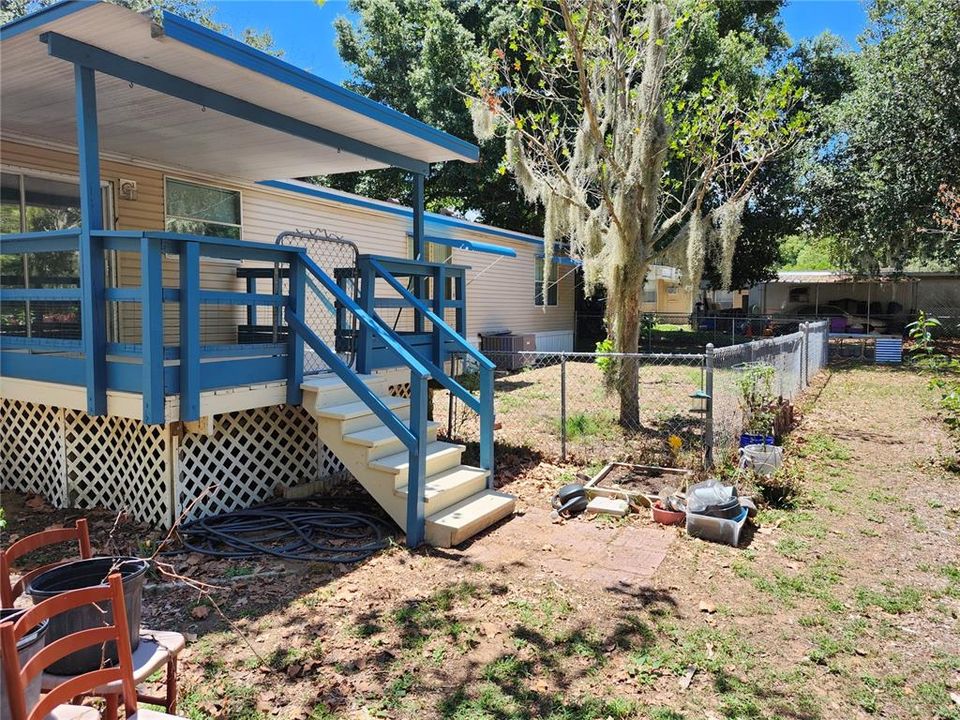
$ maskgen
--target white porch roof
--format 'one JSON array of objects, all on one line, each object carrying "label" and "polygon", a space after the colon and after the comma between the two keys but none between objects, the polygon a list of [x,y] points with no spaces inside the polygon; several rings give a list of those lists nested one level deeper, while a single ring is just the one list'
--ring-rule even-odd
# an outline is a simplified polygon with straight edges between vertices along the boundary
[{"label": "white porch roof", "polygon": [[76,144],[74,71],[70,61],[52,56],[40,35],[54,33],[198,86],[202,86],[271,113],[278,113],[346,140],[325,144],[222,112],[111,76],[108,70],[97,72],[97,97],[101,149],[134,160],[144,160],[193,171],[253,180],[296,177],[389,167],[393,155],[426,164],[451,160],[477,161],[478,148],[401,113],[178,16],[164,12],[161,26],[150,17],[109,3],[66,1],[5,25],[0,32],[0,118],[4,135]]}]

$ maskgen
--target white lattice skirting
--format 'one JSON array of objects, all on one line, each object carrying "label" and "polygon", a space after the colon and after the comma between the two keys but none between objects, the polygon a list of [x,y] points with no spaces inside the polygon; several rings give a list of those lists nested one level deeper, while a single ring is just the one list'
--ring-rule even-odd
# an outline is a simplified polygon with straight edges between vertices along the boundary
[{"label": "white lattice skirting", "polygon": [[278,489],[318,479],[343,477],[345,470],[336,457],[318,441],[315,420],[300,406],[279,405],[215,415],[211,434],[181,433],[179,423],[151,427],[137,420],[115,417],[93,417],[81,412],[5,399],[0,404],[0,488],[40,494],[57,507],[102,508],[127,511],[138,521],[168,527],[180,517],[193,518],[249,506],[273,497]]}]

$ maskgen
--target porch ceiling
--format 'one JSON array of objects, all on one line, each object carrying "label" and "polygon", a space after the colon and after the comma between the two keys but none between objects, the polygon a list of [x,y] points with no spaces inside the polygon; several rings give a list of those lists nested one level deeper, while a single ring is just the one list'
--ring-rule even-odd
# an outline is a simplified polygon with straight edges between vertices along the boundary
[{"label": "porch ceiling", "polygon": [[98,72],[97,87],[101,150],[192,171],[255,180],[308,176],[387,167],[393,155],[421,164],[451,160],[476,161],[477,147],[177,16],[164,13],[162,29],[148,17],[109,3],[65,2],[4,27],[0,44],[0,119],[4,133],[68,144],[76,144],[74,72],[70,62],[51,55],[39,36],[51,32],[174,77],[177,81],[239,100],[247,113],[291,120],[300,128],[313,128],[334,138],[328,145],[275,128],[279,123],[267,121],[267,126]]}]

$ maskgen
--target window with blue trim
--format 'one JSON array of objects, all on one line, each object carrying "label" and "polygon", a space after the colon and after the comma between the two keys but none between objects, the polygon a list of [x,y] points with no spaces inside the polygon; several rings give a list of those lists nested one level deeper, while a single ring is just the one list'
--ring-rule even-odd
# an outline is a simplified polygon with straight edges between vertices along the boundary
[{"label": "window with blue trim", "polygon": [[558,268],[556,263],[551,262],[549,270],[546,274],[546,281],[545,278],[545,259],[539,256],[535,261],[535,306],[556,306],[558,303]]}]

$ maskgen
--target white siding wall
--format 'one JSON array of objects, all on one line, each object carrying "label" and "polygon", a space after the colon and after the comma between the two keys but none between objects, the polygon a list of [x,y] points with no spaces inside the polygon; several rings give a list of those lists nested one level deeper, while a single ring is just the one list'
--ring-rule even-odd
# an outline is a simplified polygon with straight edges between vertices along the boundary
[{"label": "white siding wall", "polygon": [[[480,242],[499,244],[517,251],[517,258],[511,258],[454,249],[453,264],[469,265],[471,269],[467,273],[467,301],[468,305],[467,336],[472,343],[479,343],[479,334],[508,330],[516,334],[563,331],[569,333],[571,349],[574,323],[574,267],[565,265],[558,265],[558,304],[554,306],[535,306],[535,266],[537,253],[543,252],[539,246],[531,243],[497,237],[467,229],[458,230],[451,235]],[[553,351],[553,347],[543,347],[538,349]]]}]

